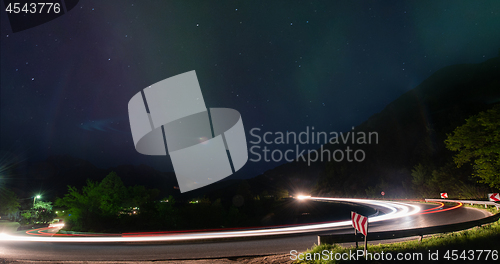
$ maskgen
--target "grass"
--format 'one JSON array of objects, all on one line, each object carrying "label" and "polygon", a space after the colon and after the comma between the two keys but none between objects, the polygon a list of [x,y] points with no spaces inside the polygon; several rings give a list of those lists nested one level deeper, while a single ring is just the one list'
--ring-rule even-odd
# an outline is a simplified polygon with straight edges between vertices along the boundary
[{"label": "grass", "polygon": [[474,208],[485,210],[489,211],[490,213],[495,214],[500,213],[500,210],[497,210],[495,206],[489,206],[486,208],[482,205],[474,205],[464,204],[464,206]]},{"label": "grass", "polygon": [[[438,234],[430,236],[424,236],[423,241],[413,240],[388,244],[368,245],[368,252],[373,254],[377,252],[380,258],[382,251],[386,257],[389,252],[393,258],[391,261],[373,260],[368,262],[373,263],[433,263],[490,263],[500,263],[500,225],[500,220],[483,226],[461,231],[443,234]],[[298,260],[294,263],[355,263],[358,261],[352,260],[342,260],[338,261],[333,257],[332,261],[330,256],[342,256],[343,252],[348,254],[364,248],[360,242],[360,247],[356,249],[354,246],[350,247],[344,247],[336,244],[332,245],[327,244],[316,246],[305,252],[302,258],[309,256],[309,260],[302,261]],[[486,252],[478,259],[479,251],[476,250],[496,250],[497,261],[493,260],[493,256],[491,253],[487,262],[485,258]],[[421,258],[419,261],[395,260],[398,253],[403,253],[399,256],[416,258],[418,254]],[[434,253],[438,251],[439,260],[429,260],[429,253]],[[457,250],[458,261],[451,261],[452,250]],[[493,213],[498,213],[495,207],[489,207],[487,210]],[[480,206],[476,205],[472,206],[467,205],[465,206],[479,208],[485,210],[484,206]],[[448,250],[450,261],[443,257]],[[366,262],[362,257],[357,260],[361,262]],[[464,260],[464,258],[474,258],[472,260]],[[474,257],[471,254],[470,250],[474,251]],[[459,256],[464,252],[462,258]],[[327,256],[321,254],[325,252]],[[314,258],[316,252],[316,261]],[[343,254],[347,257],[349,255]]]}]

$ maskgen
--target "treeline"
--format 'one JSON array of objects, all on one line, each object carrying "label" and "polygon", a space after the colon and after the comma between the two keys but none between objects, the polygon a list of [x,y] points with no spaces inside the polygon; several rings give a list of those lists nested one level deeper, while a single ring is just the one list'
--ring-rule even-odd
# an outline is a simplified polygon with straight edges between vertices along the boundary
[{"label": "treeline", "polygon": [[[466,118],[459,114],[460,122],[455,122],[458,118],[437,119],[434,124],[428,123],[425,135],[411,148],[407,146],[400,148],[391,145],[389,140],[385,145],[375,147],[383,148],[386,152],[378,156],[374,155],[371,159],[361,164],[327,163],[324,175],[320,179],[313,192],[318,195],[371,197],[382,198],[381,192],[385,193],[384,197],[393,198],[438,198],[440,192],[447,192],[450,198],[471,199],[486,199],[488,192],[498,192],[500,185],[500,104],[496,104],[488,109]],[[398,131],[399,135],[392,133],[391,138],[411,135],[412,131]],[[409,161],[404,164],[403,159]],[[460,124],[454,126],[448,124]]]},{"label": "treeline", "polygon": [[477,199],[482,199],[486,198],[486,194],[500,188],[500,103],[488,110],[481,112],[468,118],[464,124],[458,127],[451,133],[447,134],[447,138],[444,142],[447,149],[453,151],[453,156],[449,155],[446,156],[446,163],[442,166],[436,168],[434,163],[429,159],[425,159],[425,163],[421,163],[415,166],[412,172],[412,187],[416,194],[423,197],[435,196],[435,192],[448,189],[453,190],[453,196],[458,198]]},{"label": "treeline", "polygon": [[[21,225],[48,224],[57,216],[53,209],[52,202],[48,201],[34,200],[30,198],[26,199],[19,199],[17,195],[11,190],[3,187],[0,191],[0,217],[5,220],[18,221]],[[24,204],[19,202],[24,200]]]},{"label": "treeline", "polygon": [[270,222],[263,221],[267,215],[287,202],[279,197],[265,194],[255,196],[250,192],[246,183],[241,183],[237,189],[238,194],[229,199],[217,199],[211,200],[205,197],[192,199],[185,201],[176,201],[172,196],[160,198],[158,189],[148,189],[142,186],[125,186],[117,174],[113,171],[100,182],[88,180],[86,185],[80,190],[72,186],[68,186],[68,193],[62,198],[57,198],[55,205],[66,209],[65,230],[99,232],[165,231],[170,230],[219,228],[264,225]]}]

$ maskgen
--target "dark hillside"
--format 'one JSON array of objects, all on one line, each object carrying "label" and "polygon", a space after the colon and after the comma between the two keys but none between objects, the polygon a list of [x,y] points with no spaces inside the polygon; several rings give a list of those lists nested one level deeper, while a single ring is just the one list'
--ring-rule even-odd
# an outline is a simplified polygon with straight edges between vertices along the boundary
[{"label": "dark hillside", "polygon": [[[301,162],[285,164],[256,177],[250,181],[253,187],[272,188],[284,187],[293,192],[293,188],[299,186],[303,189],[308,189],[318,195],[351,196],[379,196],[382,190],[389,196],[406,197],[422,194],[412,186],[412,169],[419,164],[424,165],[429,178],[437,175],[446,178],[439,184],[435,185],[433,191],[451,189],[450,183],[461,185],[455,186],[475,193],[487,191],[485,186],[477,185],[474,179],[470,179],[471,169],[468,165],[456,170],[452,160],[452,153],[445,148],[444,143],[447,133],[451,133],[456,127],[462,125],[468,117],[490,108],[500,101],[500,58],[496,57],[482,63],[454,65],[439,70],[415,88],[407,92],[388,105],[383,110],[356,127],[354,131],[378,132],[379,144],[351,146],[365,151],[366,159],[362,162],[342,162],[318,163],[310,167]],[[345,149],[346,146],[336,145],[324,146],[330,149]],[[316,186],[312,188],[318,178]]]}]

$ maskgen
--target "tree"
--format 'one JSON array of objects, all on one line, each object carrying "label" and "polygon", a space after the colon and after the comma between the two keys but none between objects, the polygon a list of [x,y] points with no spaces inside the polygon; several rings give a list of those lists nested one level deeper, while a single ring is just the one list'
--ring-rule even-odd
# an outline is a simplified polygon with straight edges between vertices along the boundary
[{"label": "tree", "polygon": [[76,187],[68,186],[68,193],[63,198],[59,198],[55,201],[57,206],[66,207],[68,208],[69,216],[66,220],[70,226],[73,226],[77,230],[84,230],[94,226],[97,221],[97,213],[98,201],[97,197],[98,191],[96,190],[98,185],[97,183],[87,179],[87,185],[83,187],[81,193]]},{"label": "tree", "polygon": [[420,197],[426,197],[431,196],[435,191],[430,186],[435,187],[432,182],[433,178],[433,172],[428,169],[425,165],[420,163],[411,170],[412,182],[412,188],[416,194]]},{"label": "tree", "polygon": [[56,216],[52,209],[53,209],[52,202],[49,202],[37,201],[33,208],[35,220],[35,222],[40,222],[47,223],[52,221]]},{"label": "tree", "polygon": [[287,189],[283,188],[279,187],[281,188],[279,188],[275,191],[274,196],[276,200],[281,200],[283,198],[287,198],[289,197],[289,193]]},{"label": "tree", "polygon": [[106,176],[99,185],[97,189],[100,195],[99,200],[99,208],[102,214],[106,216],[116,216],[122,209],[123,203],[127,196],[127,190],[122,181],[115,172],[112,172]]},{"label": "tree", "polygon": [[474,171],[474,176],[481,178],[480,182],[488,184],[491,187],[500,188],[500,104],[496,104],[492,109],[480,113],[467,119],[465,124],[455,129],[452,134],[448,134],[445,143],[447,148],[458,153],[454,157],[454,163],[459,167],[467,163],[473,163]]},{"label": "tree", "polygon": [[0,215],[7,215],[16,213],[20,205],[18,202],[18,198],[14,192],[8,189],[1,189],[0,192]]},{"label": "tree", "polygon": [[69,208],[68,213],[72,215],[68,218],[70,224],[77,230],[97,230],[102,229],[113,224],[113,220],[117,218],[121,211],[124,201],[127,196],[127,189],[115,172],[111,172],[99,183],[87,179],[87,185],[83,187],[81,193],[76,187],[68,186],[68,193],[62,198],[56,199],[56,205]]},{"label": "tree", "polygon": [[22,220],[21,218],[21,224],[27,224],[31,223],[32,214],[30,214],[32,213],[28,210],[21,213]]},{"label": "tree", "polygon": [[162,203],[155,201],[160,191],[156,189],[148,189],[142,186],[126,187],[115,172],[111,172],[100,182],[95,182],[87,179],[87,185],[82,188],[81,191],[74,187],[68,185],[68,193],[62,198],[56,199],[56,205],[67,208],[68,213],[70,214],[66,220],[70,229],[77,231],[111,231],[115,232],[121,230],[125,227],[129,229],[136,229],[141,225],[152,229],[155,225],[154,221],[157,215],[161,215],[163,222],[157,222],[162,225],[167,220],[174,217],[170,215],[173,211],[174,199],[171,197],[166,198]]}]

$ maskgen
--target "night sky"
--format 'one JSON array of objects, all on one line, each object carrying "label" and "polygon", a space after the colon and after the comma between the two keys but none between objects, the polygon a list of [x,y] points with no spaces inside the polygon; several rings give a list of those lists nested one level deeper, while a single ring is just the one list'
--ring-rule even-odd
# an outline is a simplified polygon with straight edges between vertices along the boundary
[{"label": "night sky", "polygon": [[[196,71],[207,107],[225,107],[235,109],[241,113],[248,140],[250,128],[258,127],[265,131],[304,131],[306,126],[314,126],[316,131],[347,131],[381,110],[389,103],[416,86],[440,68],[459,63],[479,63],[498,55],[500,39],[500,1],[199,1],[91,1],[81,0],[76,8],[55,20],[18,33],[12,33],[5,11],[1,13],[1,148],[3,159],[15,157],[28,162],[40,161],[51,155],[67,154],[87,160],[102,168],[126,164],[146,164],[163,171],[173,171],[169,157],[142,155],[135,151],[129,126],[127,105],[131,97],[148,86],[169,77],[192,70]],[[280,163],[249,162],[234,176],[251,178]]]}]

